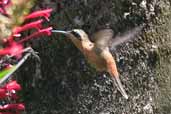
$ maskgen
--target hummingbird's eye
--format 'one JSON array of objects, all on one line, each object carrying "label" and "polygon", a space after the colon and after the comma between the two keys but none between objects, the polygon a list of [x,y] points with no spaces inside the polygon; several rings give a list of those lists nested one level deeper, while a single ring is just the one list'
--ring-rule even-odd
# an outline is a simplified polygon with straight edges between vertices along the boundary
[{"label": "hummingbird's eye", "polygon": [[71,32],[77,39],[81,40],[81,38],[80,34],[74,31],[71,31]]}]

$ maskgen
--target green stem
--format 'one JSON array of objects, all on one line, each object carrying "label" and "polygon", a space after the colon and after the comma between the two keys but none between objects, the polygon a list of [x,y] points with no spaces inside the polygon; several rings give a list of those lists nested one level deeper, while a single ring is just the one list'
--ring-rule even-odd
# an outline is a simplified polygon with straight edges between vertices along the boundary
[{"label": "green stem", "polygon": [[28,53],[14,66],[16,67],[12,68],[13,69],[0,80],[0,86],[3,82],[4,84],[4,80],[5,81],[18,69],[28,58],[31,54],[32,53]]}]

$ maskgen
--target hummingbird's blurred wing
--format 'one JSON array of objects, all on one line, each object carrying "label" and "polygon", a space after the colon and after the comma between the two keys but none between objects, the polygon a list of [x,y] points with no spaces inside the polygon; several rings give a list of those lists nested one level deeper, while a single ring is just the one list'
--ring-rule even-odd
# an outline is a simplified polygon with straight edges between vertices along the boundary
[{"label": "hummingbird's blurred wing", "polygon": [[105,49],[104,48],[109,46],[109,42],[110,42],[113,36],[113,30],[111,29],[103,29],[99,31],[92,35],[92,40],[94,41],[95,45],[96,46],[101,49]]},{"label": "hummingbird's blurred wing", "polygon": [[120,35],[118,35],[109,42],[109,45],[110,49],[114,49],[117,45],[121,45],[120,44],[128,41],[134,38],[135,38],[136,35],[142,30],[143,26],[144,25],[137,27],[136,27],[131,30],[128,31]]},{"label": "hummingbird's blurred wing", "polygon": [[95,43],[95,44],[98,48],[102,49],[106,47],[109,47],[110,49],[114,49],[114,48],[122,43],[126,42],[134,38],[135,38],[136,35],[141,31],[144,26],[145,25],[141,25],[141,26],[136,27],[130,30],[125,32],[125,33],[118,35],[117,34],[115,38],[113,38],[114,34],[112,29],[104,29],[99,31],[92,35],[92,39]]}]

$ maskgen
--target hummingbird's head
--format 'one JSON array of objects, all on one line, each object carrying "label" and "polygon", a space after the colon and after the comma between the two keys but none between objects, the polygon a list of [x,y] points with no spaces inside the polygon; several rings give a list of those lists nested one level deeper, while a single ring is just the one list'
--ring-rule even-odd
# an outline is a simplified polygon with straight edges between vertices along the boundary
[{"label": "hummingbird's head", "polygon": [[81,29],[74,29],[69,32],[72,36],[70,37],[73,37],[78,40],[80,41],[84,41],[89,40],[88,37],[88,35]]},{"label": "hummingbird's head", "polygon": [[62,33],[63,34],[69,38],[70,38],[73,43],[79,48],[83,47],[84,46],[88,46],[86,45],[91,43],[88,37],[88,36],[83,30],[79,29],[74,29],[70,31],[53,30],[51,31],[57,33]]}]

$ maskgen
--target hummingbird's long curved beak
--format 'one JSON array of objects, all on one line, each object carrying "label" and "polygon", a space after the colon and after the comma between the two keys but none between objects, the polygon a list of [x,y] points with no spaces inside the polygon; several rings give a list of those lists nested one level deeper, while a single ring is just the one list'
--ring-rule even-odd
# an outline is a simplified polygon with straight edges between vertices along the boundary
[{"label": "hummingbird's long curved beak", "polygon": [[65,35],[68,35],[69,33],[69,31],[57,30],[51,30],[51,32],[57,33],[61,33]]},{"label": "hummingbird's long curved beak", "polygon": [[81,40],[80,37],[80,35],[79,37],[77,33],[76,35],[76,33],[72,31],[68,31],[58,30],[51,30],[51,32],[55,33],[59,33],[63,34],[68,37],[70,38],[72,38],[70,37],[74,35],[78,37],[73,37],[78,39]]},{"label": "hummingbird's long curved beak", "polygon": [[127,94],[123,88],[123,87],[119,78],[119,76],[114,76],[116,77],[112,77],[112,81],[113,79],[115,86],[116,84],[117,89],[118,89],[125,99],[128,99],[128,95]]}]

